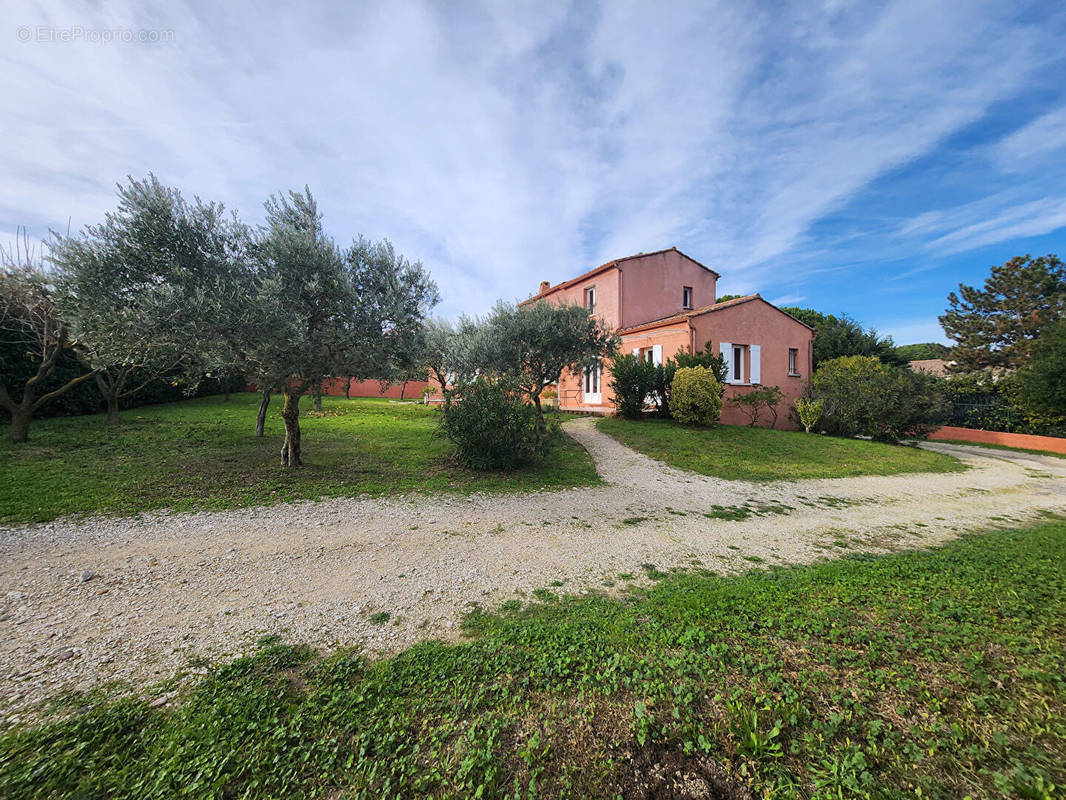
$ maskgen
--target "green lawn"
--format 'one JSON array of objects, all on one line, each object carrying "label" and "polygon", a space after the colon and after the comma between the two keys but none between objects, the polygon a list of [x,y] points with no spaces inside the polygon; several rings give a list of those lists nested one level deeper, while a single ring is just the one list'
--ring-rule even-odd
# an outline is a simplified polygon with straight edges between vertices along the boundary
[{"label": "green lawn", "polygon": [[1049,451],[1025,448],[1010,447],[1005,445],[990,443],[979,443],[953,439],[936,439],[936,443],[950,444],[999,450],[1024,453],[1066,459],[1066,454],[1062,454]]},{"label": "green lawn", "polygon": [[690,787],[716,787],[690,798],[1054,798],[1066,781],[1066,522],[1056,519],[1034,527],[970,535],[940,549],[861,557],[721,578],[699,570],[668,575],[644,565],[657,584],[621,596],[562,597],[524,607],[515,599],[497,614],[473,613],[467,620],[471,640],[458,645],[423,643],[389,660],[370,663],[351,651],[320,658],[305,647],[266,641],[260,653],[217,668],[188,691],[174,709],[154,709],[141,700],[69,696],[44,725],[0,732],[0,795],[10,798],[102,797],[553,798],[681,797],[669,791],[681,769]]},{"label": "green lawn", "polygon": [[767,481],[897,474],[907,472],[950,472],[964,470],[964,464],[952,457],[912,447],[887,445],[868,441],[743,426],[718,425],[707,429],[683,426],[671,420],[653,419],[634,421],[617,418],[602,418],[595,423],[600,429],[635,450],[679,468],[731,480]]},{"label": "green lawn", "polygon": [[253,437],[258,395],[242,393],[225,402],[218,396],[172,404],[143,407],[124,412],[119,428],[106,426],[104,415],[39,420],[32,425],[29,442],[19,445],[0,443],[0,523],[43,521],[79,512],[128,514],[155,509],[219,509],[325,497],[388,494],[413,491],[436,492],[509,491],[594,484],[599,480],[587,452],[567,436],[544,464],[507,474],[471,472],[453,464],[448,442],[436,433],[437,411],[426,406],[367,399],[324,398],[324,412],[315,414],[309,397],[302,401],[301,426],[305,467],[287,471],[278,466],[283,430],[278,399],[273,402],[263,439]]}]

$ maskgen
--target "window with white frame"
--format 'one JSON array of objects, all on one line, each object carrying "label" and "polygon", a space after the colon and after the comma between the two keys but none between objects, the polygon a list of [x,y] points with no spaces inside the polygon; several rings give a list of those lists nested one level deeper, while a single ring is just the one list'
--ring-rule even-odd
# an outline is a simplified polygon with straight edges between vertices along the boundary
[{"label": "window with white frame", "polygon": [[585,300],[585,306],[589,311],[591,313],[595,311],[596,301],[596,288],[594,287],[589,287],[584,290]]},{"label": "window with white frame", "polygon": [[744,383],[744,351],[745,349],[743,345],[733,345],[730,366],[730,381],[736,383]]},{"label": "window with white frame", "polygon": [[685,286],[683,289],[683,309],[692,309],[692,287]]},{"label": "window with white frame", "polygon": [[797,365],[798,359],[798,348],[789,348],[788,353],[788,374],[791,376],[798,376],[799,374]]},{"label": "window with white frame", "polygon": [[588,368],[584,370],[584,384],[583,389],[585,394],[590,395],[600,394],[601,368],[598,364],[595,368]]}]

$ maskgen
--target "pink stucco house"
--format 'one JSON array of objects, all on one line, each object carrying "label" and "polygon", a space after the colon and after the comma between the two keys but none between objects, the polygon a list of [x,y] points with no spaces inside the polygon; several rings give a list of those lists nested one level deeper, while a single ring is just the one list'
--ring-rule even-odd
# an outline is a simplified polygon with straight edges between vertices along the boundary
[{"label": "pink stucco house", "polygon": [[[760,385],[777,385],[785,395],[779,407],[779,425],[792,426],[787,410],[803,390],[811,374],[813,329],[762,299],[758,293],[716,304],[716,285],[719,274],[674,248],[612,260],[575,278],[553,286],[542,281],[539,292],[524,303],[547,301],[584,305],[622,338],[620,350],[660,363],[680,352],[692,353],[703,350],[708,343],[725,357],[728,367],[726,398]],[[564,373],[558,387],[558,403],[563,410],[607,413],[613,409],[608,375],[602,366],[579,375]],[[728,424],[747,424],[747,417],[726,402],[721,420]]]}]

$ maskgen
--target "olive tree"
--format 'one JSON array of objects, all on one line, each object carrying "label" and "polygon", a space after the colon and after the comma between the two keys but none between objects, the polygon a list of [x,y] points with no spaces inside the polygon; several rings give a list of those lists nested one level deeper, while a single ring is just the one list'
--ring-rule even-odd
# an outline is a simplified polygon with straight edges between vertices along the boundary
[{"label": "olive tree", "polygon": [[55,288],[46,272],[36,263],[31,250],[24,256],[21,246],[16,254],[5,248],[0,254],[3,263],[0,267],[0,406],[11,416],[8,437],[13,442],[26,442],[34,414],[48,402],[91,377],[94,373],[89,367],[55,388],[46,388],[47,379],[51,376],[62,353],[72,346],[70,328],[55,306]]},{"label": "olive tree", "polygon": [[336,373],[358,380],[377,380],[385,384],[408,380],[414,374],[426,374],[421,365],[426,345],[426,315],[439,301],[438,288],[418,262],[413,263],[397,252],[389,240],[374,243],[360,236],[344,253],[344,267],[357,301],[344,323],[347,346],[341,354]]},{"label": "olive tree", "polygon": [[181,373],[193,383],[205,372],[223,373],[235,359],[224,348],[233,339],[225,335],[232,317],[240,316],[240,304],[233,301],[240,288],[236,273],[242,263],[246,234],[236,217],[227,217],[221,204],[186,201],[178,190],[164,185],[153,175],[118,187],[118,205],[101,224],[89,226],[75,236],[52,235],[50,259],[58,270],[58,303],[69,320],[83,358],[95,369],[94,377],[104,399],[110,424],[118,421],[120,401],[162,376],[175,377]]},{"label": "olive tree", "polygon": [[240,349],[243,368],[261,387],[274,388],[283,393],[285,434],[281,455],[282,466],[294,467],[302,464],[299,399],[307,390],[333,375],[386,379],[405,349],[417,343],[416,329],[437,299],[437,289],[420,265],[397,255],[389,242],[372,243],[360,238],[347,250],[340,249],[324,231],[321,214],[308,188],[266,201],[266,219],[252,247],[255,268],[253,304],[259,323],[247,326]]},{"label": "olive tree", "polygon": [[433,318],[426,321],[422,329],[421,363],[428,375],[440,385],[445,405],[450,404],[453,388],[458,385],[469,383],[477,376],[480,353],[484,348],[482,342],[487,336],[486,326],[476,319],[461,317],[456,325],[444,318]]},{"label": "olive tree", "polygon": [[546,431],[540,395],[545,387],[558,382],[564,370],[577,371],[593,367],[616,352],[618,338],[603,325],[599,318],[589,314],[586,308],[574,305],[539,302],[520,305],[498,302],[484,324],[484,334],[480,341],[481,361],[488,370],[512,376],[519,388],[527,394],[536,409],[539,431]]}]

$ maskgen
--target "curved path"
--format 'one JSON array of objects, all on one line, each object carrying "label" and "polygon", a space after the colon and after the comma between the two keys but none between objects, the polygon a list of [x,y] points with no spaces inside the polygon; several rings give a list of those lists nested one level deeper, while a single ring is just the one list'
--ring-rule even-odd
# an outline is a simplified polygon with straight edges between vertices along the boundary
[{"label": "curved path", "polygon": [[[455,638],[462,614],[476,603],[490,606],[562,582],[561,592],[586,592],[642,579],[642,564],[664,569],[699,564],[719,572],[741,571],[755,563],[801,563],[852,550],[877,552],[936,543],[973,528],[1019,522],[1049,511],[1066,513],[1066,460],[934,443],[922,445],[957,456],[971,467],[966,472],[755,484],[721,480],[676,470],[632,451],[596,429],[591,419],[574,419],[564,428],[592,454],[605,486],[511,495],[330,500],[238,511],[91,519],[0,530],[0,714],[16,715],[61,687],[85,688],[113,679],[148,686],[202,661],[241,653],[266,632],[323,647],[360,644],[373,653],[391,652],[425,638]],[[736,508],[746,503],[752,514],[742,521],[708,517],[714,505]]]}]

